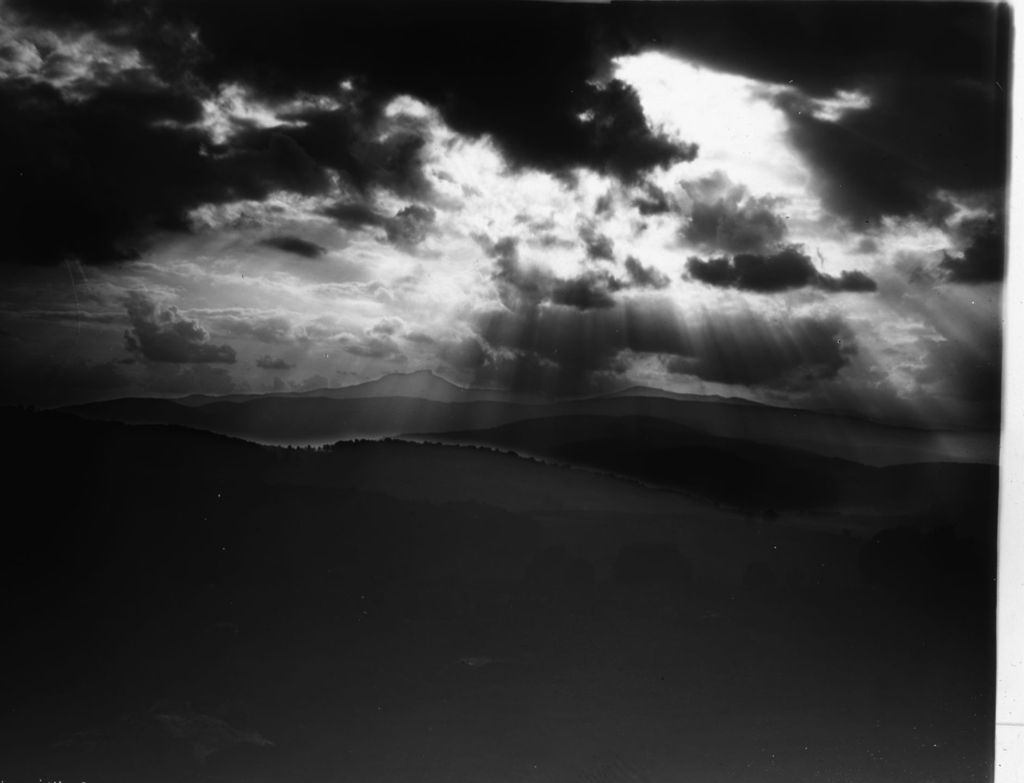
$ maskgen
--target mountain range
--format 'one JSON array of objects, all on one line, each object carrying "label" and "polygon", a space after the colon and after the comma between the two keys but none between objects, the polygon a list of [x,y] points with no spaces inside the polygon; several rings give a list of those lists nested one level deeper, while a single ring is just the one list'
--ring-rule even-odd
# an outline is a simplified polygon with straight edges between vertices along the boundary
[{"label": "mountain range", "polygon": [[571,399],[546,399],[490,389],[463,388],[429,372],[390,375],[356,386],[296,392],[178,398],[126,398],[74,406],[65,409],[82,417],[136,423],[174,424],[277,445],[321,445],[343,439],[488,430],[515,422],[566,417],[638,417],[654,419],[707,435],[783,447],[875,466],[927,462],[998,463],[998,433],[983,431],[951,431],[892,425],[840,414],[776,407],[739,399],[679,394],[656,389],[636,387],[600,396]]}]

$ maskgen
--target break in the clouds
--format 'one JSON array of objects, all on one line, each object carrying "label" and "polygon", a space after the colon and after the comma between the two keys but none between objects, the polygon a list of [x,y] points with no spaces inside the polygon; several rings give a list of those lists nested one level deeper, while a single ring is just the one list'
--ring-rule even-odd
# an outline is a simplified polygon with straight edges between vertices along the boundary
[{"label": "break in the clouds", "polygon": [[[0,206],[7,228],[0,256],[0,350],[19,378],[58,378],[48,399],[122,391],[169,393],[266,388],[270,371],[285,388],[365,380],[398,369],[436,369],[457,381],[578,394],[639,384],[808,405],[842,405],[876,413],[920,409],[936,420],[973,421],[977,410],[998,410],[999,384],[976,381],[995,374],[1005,253],[1009,9],[995,4],[422,3],[401,5],[165,0],[146,4],[10,0],[0,10]],[[4,398],[35,399],[45,384],[13,381]]]}]

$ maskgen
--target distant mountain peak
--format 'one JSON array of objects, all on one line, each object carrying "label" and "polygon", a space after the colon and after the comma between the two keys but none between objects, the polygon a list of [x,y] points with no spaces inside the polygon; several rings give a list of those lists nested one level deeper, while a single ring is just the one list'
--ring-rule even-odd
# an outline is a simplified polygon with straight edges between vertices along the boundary
[{"label": "distant mountain peak", "polygon": [[373,380],[356,385],[369,387],[378,385],[383,386],[404,385],[411,389],[419,387],[428,387],[461,390],[465,388],[456,384],[428,369],[423,369],[402,373],[390,373]]}]

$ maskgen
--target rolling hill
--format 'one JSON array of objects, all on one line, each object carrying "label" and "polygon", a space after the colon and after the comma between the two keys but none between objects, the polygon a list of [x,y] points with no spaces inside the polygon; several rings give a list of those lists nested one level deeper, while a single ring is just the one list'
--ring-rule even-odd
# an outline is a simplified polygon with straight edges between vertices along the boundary
[{"label": "rolling hill", "polygon": [[269,394],[237,397],[168,399],[130,398],[73,406],[66,410],[87,418],[128,422],[174,424],[275,444],[323,444],[346,438],[392,437],[404,433],[423,433],[489,429],[517,421],[563,417],[636,417],[651,418],[715,436],[800,450],[823,456],[878,466],[924,462],[962,462],[994,464],[998,461],[998,433],[981,431],[946,431],[894,426],[847,416],[771,406],[717,397],[697,398],[638,390],[599,397],[543,402],[487,390],[462,389],[427,372],[390,376],[358,386],[296,394]]}]

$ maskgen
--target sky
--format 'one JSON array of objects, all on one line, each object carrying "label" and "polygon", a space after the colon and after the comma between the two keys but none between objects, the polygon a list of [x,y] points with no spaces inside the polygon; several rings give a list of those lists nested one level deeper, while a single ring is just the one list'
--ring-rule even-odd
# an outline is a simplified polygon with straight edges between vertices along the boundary
[{"label": "sky", "polygon": [[0,197],[6,228],[0,241],[0,402],[49,406],[122,396],[284,391],[350,385],[395,372],[431,370],[457,383],[558,396],[596,394],[637,385],[946,426],[998,426],[1000,413],[1008,137],[1010,9],[990,3],[458,3],[331,3],[308,0],[7,0],[0,4]]}]

